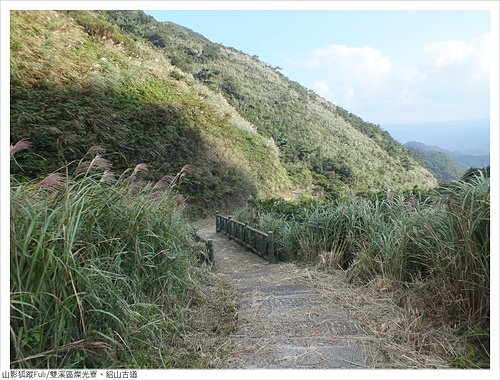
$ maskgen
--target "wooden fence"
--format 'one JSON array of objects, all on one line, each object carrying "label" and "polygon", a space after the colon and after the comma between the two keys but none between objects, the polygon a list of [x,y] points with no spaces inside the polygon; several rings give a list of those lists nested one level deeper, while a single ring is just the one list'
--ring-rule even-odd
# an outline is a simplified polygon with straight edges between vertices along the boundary
[{"label": "wooden fence", "polygon": [[229,239],[233,240],[242,246],[272,263],[276,262],[273,237],[273,232],[271,231],[266,233],[250,227],[248,224],[233,220],[231,216],[224,216],[216,212],[216,232],[225,234]]}]

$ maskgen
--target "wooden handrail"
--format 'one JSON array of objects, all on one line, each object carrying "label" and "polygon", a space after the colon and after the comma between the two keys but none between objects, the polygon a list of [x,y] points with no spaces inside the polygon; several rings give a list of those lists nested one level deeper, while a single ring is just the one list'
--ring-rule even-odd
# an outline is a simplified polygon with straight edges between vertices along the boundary
[{"label": "wooden handrail", "polygon": [[216,212],[216,232],[225,234],[229,239],[234,241],[250,251],[273,263],[276,262],[276,258],[274,249],[273,232],[271,231],[266,233],[264,232],[249,226],[248,223],[244,223],[232,219],[232,216],[224,216]]}]

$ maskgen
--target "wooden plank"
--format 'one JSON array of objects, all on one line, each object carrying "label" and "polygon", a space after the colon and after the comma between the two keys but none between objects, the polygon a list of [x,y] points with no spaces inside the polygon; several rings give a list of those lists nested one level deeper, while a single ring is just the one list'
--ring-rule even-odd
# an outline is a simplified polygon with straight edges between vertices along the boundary
[{"label": "wooden plank", "polygon": [[267,248],[268,252],[267,252],[269,259],[270,262],[272,263],[276,263],[277,260],[276,259],[274,249],[274,240],[273,231],[269,231],[268,233],[267,244]]},{"label": "wooden plank", "polygon": [[245,248],[249,249],[248,248],[248,229],[249,225],[248,227],[248,222],[245,223],[244,232],[244,237],[243,241]]},{"label": "wooden plank", "polygon": [[263,236],[264,237],[268,238],[267,237],[267,234],[261,231],[256,229],[249,226],[248,229],[251,231]]}]

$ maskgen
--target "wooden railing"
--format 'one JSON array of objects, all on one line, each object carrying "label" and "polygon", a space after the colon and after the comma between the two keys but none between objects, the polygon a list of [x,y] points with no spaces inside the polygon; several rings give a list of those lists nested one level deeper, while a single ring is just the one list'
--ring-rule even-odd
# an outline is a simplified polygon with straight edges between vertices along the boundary
[{"label": "wooden railing", "polygon": [[216,212],[216,232],[225,234],[229,239],[233,240],[247,249],[272,263],[276,263],[276,258],[274,249],[273,232],[271,231],[265,233],[249,226],[248,223],[243,223],[235,220],[230,216],[224,216]]}]

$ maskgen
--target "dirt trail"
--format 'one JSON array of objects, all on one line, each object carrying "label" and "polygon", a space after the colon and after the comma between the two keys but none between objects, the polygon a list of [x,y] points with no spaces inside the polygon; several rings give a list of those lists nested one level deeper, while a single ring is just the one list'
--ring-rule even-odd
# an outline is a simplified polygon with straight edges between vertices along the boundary
[{"label": "dirt trail", "polygon": [[[234,290],[241,295],[238,307],[238,330],[233,336],[234,349],[228,361],[227,368],[301,368],[308,369],[319,368],[326,369],[349,368],[441,368],[446,366],[440,359],[422,354],[415,355],[415,350],[411,345],[394,343],[386,337],[397,336],[397,331],[404,328],[400,312],[394,304],[384,299],[372,301],[375,296],[365,289],[352,287],[338,276],[290,264],[271,264],[241,247],[221,234],[215,234],[215,220],[204,220],[195,223],[200,236],[214,241],[216,270],[218,274],[229,282]],[[373,332],[381,327],[380,335]],[[396,333],[390,336],[391,328]]]}]

